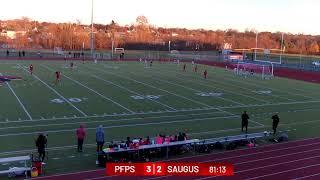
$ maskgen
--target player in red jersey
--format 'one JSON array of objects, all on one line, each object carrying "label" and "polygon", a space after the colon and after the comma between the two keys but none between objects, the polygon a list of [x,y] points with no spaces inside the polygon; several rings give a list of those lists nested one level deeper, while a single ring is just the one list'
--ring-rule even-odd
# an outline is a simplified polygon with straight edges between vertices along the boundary
[{"label": "player in red jersey", "polygon": [[33,74],[33,70],[34,68],[32,64],[29,65],[29,69],[31,76]]},{"label": "player in red jersey", "polygon": [[205,79],[207,79],[207,70],[205,70],[203,74]]},{"label": "player in red jersey", "polygon": [[183,71],[186,71],[186,64],[184,64],[183,69]]},{"label": "player in red jersey", "polygon": [[56,79],[55,83],[58,84],[60,82],[61,76],[60,72],[58,71],[55,72],[56,78]]}]

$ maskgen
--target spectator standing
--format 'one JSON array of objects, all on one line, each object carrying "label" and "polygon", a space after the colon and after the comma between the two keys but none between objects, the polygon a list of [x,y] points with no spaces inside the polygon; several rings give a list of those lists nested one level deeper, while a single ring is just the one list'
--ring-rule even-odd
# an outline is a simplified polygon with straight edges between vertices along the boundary
[{"label": "spectator standing", "polygon": [[39,155],[38,158],[39,156],[39,161],[42,161],[43,162],[45,158],[45,150],[47,142],[47,140],[46,136],[41,133],[41,135],[40,133],[36,141],[36,146],[38,150]]},{"label": "spectator standing", "polygon": [[79,128],[76,130],[77,142],[77,148],[78,152],[82,152],[83,150],[83,144],[86,134],[86,132],[83,124],[81,124]]},{"label": "spectator standing", "polygon": [[249,116],[245,110],[241,117],[242,119],[242,131],[243,133],[243,129],[246,128],[246,134],[248,129],[248,124]]},{"label": "spectator standing", "polygon": [[103,127],[101,124],[98,128],[97,126],[96,133],[96,138],[97,148],[97,152],[101,152],[102,151],[105,140],[104,138],[105,134],[103,128]]},{"label": "spectator standing", "polygon": [[276,114],[272,116],[271,119],[273,120],[272,127],[272,128],[274,132],[275,135],[276,131],[276,130],[280,120],[278,115]]}]

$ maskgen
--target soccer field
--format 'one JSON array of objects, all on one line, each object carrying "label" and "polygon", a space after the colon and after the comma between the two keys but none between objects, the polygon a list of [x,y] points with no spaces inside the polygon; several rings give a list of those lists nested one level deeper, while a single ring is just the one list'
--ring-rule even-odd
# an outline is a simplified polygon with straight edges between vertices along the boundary
[{"label": "soccer field", "polygon": [[[107,141],[114,140],[124,140],[127,136],[136,137],[155,136],[159,133],[171,134],[184,131],[193,138],[206,138],[240,134],[240,115],[245,110],[250,114],[249,132],[271,131],[271,117],[275,112],[279,112],[280,120],[279,130],[289,130],[289,137],[293,139],[308,137],[319,136],[320,120],[320,85],[299,81],[276,77],[270,80],[263,80],[259,77],[253,77],[247,78],[236,76],[232,72],[221,68],[199,65],[198,73],[192,72],[192,65],[188,63],[186,72],[182,72],[182,65],[154,62],[152,67],[146,69],[144,63],[136,62],[112,62],[84,63],[76,62],[74,70],[69,68],[69,63],[62,61],[0,61],[0,71],[1,75],[22,76],[23,80],[10,82],[0,87],[0,143],[0,157],[7,157],[19,155],[25,155],[31,152],[35,145],[34,141],[40,131],[48,135],[49,156],[47,169],[47,173],[56,173],[96,168],[95,161],[95,128],[101,124],[105,127]],[[82,154],[76,152],[75,130],[81,123],[85,124],[87,135],[85,142],[85,150]],[[62,79],[60,84],[55,85],[54,71],[62,71]],[[29,64],[34,64],[34,75],[30,75],[28,71]],[[208,79],[202,78],[202,71],[208,69]]]}]

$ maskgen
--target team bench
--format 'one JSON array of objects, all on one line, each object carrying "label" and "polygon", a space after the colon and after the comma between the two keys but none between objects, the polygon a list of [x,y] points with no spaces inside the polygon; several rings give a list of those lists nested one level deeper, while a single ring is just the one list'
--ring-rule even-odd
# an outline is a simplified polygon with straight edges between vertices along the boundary
[{"label": "team bench", "polygon": [[224,144],[231,144],[239,142],[243,142],[245,143],[253,141],[257,140],[255,139],[264,138],[270,136],[271,132],[264,131],[264,132],[253,133],[249,134],[245,134],[230,136],[215,138],[201,140],[198,144],[198,145],[203,147],[204,146],[212,145],[213,146],[218,144],[221,146]]},{"label": "team bench", "polygon": [[27,176],[27,171],[28,173],[31,169],[32,168],[28,167],[27,162],[31,160],[31,157],[29,156],[16,156],[18,157],[1,158],[0,159],[0,164],[8,163],[19,162],[24,162],[24,167],[15,168],[7,170],[4,170],[0,171],[0,175],[5,175],[14,176],[22,172]]}]

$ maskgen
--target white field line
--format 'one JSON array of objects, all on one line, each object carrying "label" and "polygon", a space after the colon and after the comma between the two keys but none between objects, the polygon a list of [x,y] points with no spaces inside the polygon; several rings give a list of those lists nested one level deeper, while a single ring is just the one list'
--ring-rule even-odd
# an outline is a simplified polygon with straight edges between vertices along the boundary
[{"label": "white field line", "polygon": [[[192,122],[196,122],[209,120],[220,119],[239,118],[239,116],[225,116],[221,117],[200,118],[184,120],[165,121],[161,122],[157,122],[141,123],[131,124],[113,125],[105,127],[103,128],[107,129],[120,128],[127,127],[144,126],[155,125],[172,124],[177,123]],[[61,129],[63,130],[58,130],[40,131],[31,132],[15,133],[1,134],[0,137],[16,136],[25,135],[29,135],[43,133],[51,133],[70,132],[75,131],[75,129]],[[88,130],[97,129],[95,128],[85,128]]]},{"label": "white field line", "polygon": [[[105,96],[91,88],[83,84],[78,81],[71,78],[63,74],[61,75],[72,81],[85,88],[98,95],[104,99],[109,101],[128,111],[131,113],[133,113],[135,112],[130,109],[125,107],[119,103]],[[51,71],[53,71],[52,69],[45,65],[40,65],[47,69]]]},{"label": "white field line", "polygon": [[[0,130],[11,129],[27,128],[38,127],[46,127],[57,126],[68,125],[72,125],[82,123],[86,124],[86,125],[94,123],[99,123],[118,122],[135,120],[139,120],[150,119],[148,120],[156,119],[167,118],[184,117],[197,116],[214,114],[223,113],[221,112],[213,112],[209,113],[205,113],[189,114],[173,115],[155,116],[151,116],[146,118],[144,117],[139,117],[120,119],[106,120],[94,121],[87,120],[89,121],[87,121],[64,123],[47,124],[35,125],[26,126],[28,125],[19,126],[5,127],[0,128]],[[91,117],[86,117],[89,118]]]},{"label": "white field line", "polygon": [[[169,81],[158,78],[152,77],[154,79],[159,81],[166,82],[166,83],[181,87],[192,90],[193,91],[200,93],[204,91],[202,91],[194,89],[193,88],[178,84],[179,83],[173,83]],[[240,105],[246,105],[239,102],[234,101],[230,99],[225,98],[217,96],[216,98],[222,99],[226,101],[227,101]]]},{"label": "white field line", "polygon": [[[82,123],[87,124],[100,123],[117,122],[135,120],[142,120],[146,118],[144,117],[136,117],[134,118],[116,119],[112,120],[108,120],[92,121],[83,121],[79,122],[61,123],[49,124],[35,125],[29,125],[31,126],[24,125],[20,126],[4,127],[0,128],[0,130],[11,129],[29,128],[40,127],[50,127],[54,126],[71,125]],[[211,112],[209,113],[201,113],[191,114],[173,115],[156,116],[146,117],[149,119],[169,118],[179,117],[183,117],[187,116],[188,117],[193,116],[197,116],[206,115],[224,113],[222,112]],[[269,112],[265,113],[253,114],[252,116],[269,115],[271,115],[275,113],[276,112]],[[309,109],[305,109],[307,110],[296,110],[295,112],[307,111],[311,110]],[[285,112],[292,112],[290,111],[282,111]],[[87,118],[92,118],[88,116]],[[310,109],[312,110],[314,110],[314,109]]]},{"label": "white field line", "polygon": [[[239,128],[234,128],[232,129],[227,129],[214,131],[205,131],[201,132],[189,133],[189,135],[195,135],[208,134],[208,132],[210,132],[210,134],[217,134],[227,132],[239,131],[241,129]],[[37,150],[35,149],[29,149],[27,150],[10,151],[4,152],[0,152],[0,155],[19,154],[22,153],[27,153],[32,152]],[[67,146],[59,146],[48,148],[46,149],[49,151],[58,151],[62,150],[71,149],[76,147],[76,145],[71,145]],[[84,144],[85,147],[92,147],[96,146],[96,144]],[[260,129],[263,127],[256,126],[254,126],[250,129]],[[319,142],[317,143],[312,143],[311,145],[315,145],[320,143]],[[115,140],[115,142],[120,142],[120,140]],[[310,145],[310,144],[306,145],[299,145],[302,146],[306,146]],[[198,156],[207,156],[205,155],[195,155]],[[179,159],[185,159],[183,158],[176,158]],[[292,149],[290,148],[284,148],[287,149]],[[301,141],[299,140],[294,140],[297,141]],[[286,141],[285,143],[287,143]],[[269,146],[268,144],[267,146]],[[298,145],[297,147],[299,147]]]},{"label": "white field line", "polygon": [[[253,168],[243,170],[239,171],[235,171],[234,174],[244,173],[245,172],[252,171],[265,168],[272,167],[280,165],[285,165],[285,164],[297,162],[311,159],[318,158],[320,157],[320,155],[318,156],[316,156],[304,158],[288,161],[285,161],[280,163],[270,164],[272,165],[261,166]],[[307,166],[303,166],[303,163],[301,163],[302,167],[298,168],[291,169],[283,171],[277,171],[277,173],[271,173],[259,176],[256,176],[251,178],[247,178],[246,180],[253,179],[257,179],[269,176],[280,174],[282,173],[294,171],[307,168],[316,166],[320,166],[320,164],[318,164]],[[195,180],[197,180],[210,179],[218,177],[216,176],[212,176],[210,177],[199,178]],[[252,161],[248,161],[245,163],[249,163]],[[237,163],[233,164],[235,165],[239,164]]]},{"label": "white field line", "polygon": [[[75,109],[81,114],[86,117],[88,115],[82,111],[73,104],[66,98],[63,96],[53,88],[46,83],[37,76],[35,74],[31,75],[42,83],[57,95],[71,106]],[[17,64],[20,68],[28,73],[28,71],[23,67],[18,64]]]},{"label": "white field line", "polygon": [[[241,129],[239,128],[231,128],[233,129],[228,129],[213,131],[205,131],[201,132],[189,133],[189,135],[197,134],[199,135],[204,134],[208,134],[208,132],[211,132],[211,134],[217,134],[223,132],[227,132],[238,131]],[[29,149],[27,150],[10,151],[4,152],[0,152],[0,155],[15,154],[30,152],[37,150],[35,149]],[[49,150],[53,150],[51,151],[57,150],[61,150],[70,149],[78,146],[74,145],[70,145],[68,146],[59,146],[48,148],[46,149]],[[92,147],[96,146],[95,142],[94,144],[84,144],[85,147]],[[263,127],[257,126],[255,126],[250,129],[259,129]],[[120,140],[114,140],[114,142],[120,142]]]},{"label": "white field line", "polygon": [[208,108],[214,108],[206,104],[189,98],[179,95],[175,93],[170,92],[161,88],[157,87],[154,86],[137,80],[127,77],[126,77],[116,74],[110,72],[106,72],[100,69],[92,68],[93,69],[98,70],[104,73],[111,74],[115,76],[117,76],[121,78],[133,81],[137,83],[142,84],[145,86],[151,87],[151,88],[159,90],[167,93],[177,97],[182,98],[189,101],[194,102],[194,103],[202,105]]},{"label": "white field line", "polygon": [[[299,147],[305,147],[313,145],[317,145],[320,143],[318,142],[316,143],[306,144],[302,145],[298,145],[298,146],[282,148],[270,150],[258,152],[256,152],[248,154],[234,156],[222,158],[215,159],[211,159],[203,161],[201,161],[201,163],[214,161],[217,162],[219,161],[231,159],[245,157],[249,157],[253,155],[269,153],[271,152],[284,151],[290,149],[297,149]],[[248,161],[244,162],[236,163],[233,165],[249,163],[261,160],[259,159],[254,159],[256,160]],[[208,176],[210,177],[198,178],[198,180],[202,179],[206,179],[215,178],[218,176]],[[144,178],[147,179],[157,179],[160,177],[156,177],[154,178]],[[286,154],[289,155],[293,155],[298,153],[293,153],[291,154]],[[238,173],[243,171],[237,171],[234,173]],[[162,176],[165,177],[171,177],[169,176]],[[303,151],[301,152],[305,152],[307,151]],[[244,171],[248,171],[246,170],[244,170]],[[272,156],[271,158],[273,158]],[[263,157],[262,159],[264,159]],[[273,166],[272,164],[271,166]],[[258,168],[260,168],[259,166]],[[248,170],[249,171],[249,168]]]},{"label": "white field line", "polygon": [[[222,154],[225,152],[217,152],[219,153],[202,154],[198,155],[190,156],[179,158],[170,159],[171,161],[174,160],[179,160],[188,159],[196,157],[202,157],[214,155],[218,154]],[[100,170],[102,169],[94,169],[96,170],[83,171],[72,173],[67,173],[59,174],[48,176],[45,177],[57,177],[66,175],[79,174],[90,172],[102,171]],[[312,140],[316,138],[307,138],[309,139],[296,140],[285,142],[281,143],[283,144],[286,144],[295,142],[299,142],[308,140]],[[266,145],[258,147],[259,148],[274,146],[277,146],[277,144],[269,144],[267,145]],[[247,149],[237,149],[232,151],[233,152],[243,151]],[[105,176],[105,178],[112,177],[110,176]],[[308,145],[312,145],[311,143]],[[169,160],[165,160],[163,161],[167,161]],[[298,147],[300,146],[295,146]],[[31,151],[30,149],[29,151]]]},{"label": "white field line", "polygon": [[[137,95],[141,96],[142,95],[138,93],[127,88],[120,85],[114,83],[108,80],[103,79],[95,75],[90,75],[93,77],[100,80],[105,82],[109,84],[111,84],[115,86],[125,90],[136,95]],[[168,108],[172,110],[176,111],[176,109],[170,106],[155,100],[151,98],[146,98],[149,100],[156,103]]]},{"label": "white field line", "polygon": [[[257,152],[247,154],[232,156],[223,158],[204,160],[206,161],[201,161],[201,163],[215,161],[215,162],[225,160],[223,161],[228,160],[236,158],[247,157],[249,157],[253,155],[262,154],[273,152],[289,150],[290,149],[294,149],[300,147],[305,147],[313,145],[314,146],[320,144],[320,142],[316,142],[318,143],[305,144],[292,147],[288,147],[270,150],[265,151]],[[320,149],[316,149],[312,150],[309,150],[292,153],[287,154],[278,156],[273,156],[266,158],[257,158],[253,160],[249,161],[241,162],[233,164],[235,165],[245,164],[249,163],[263,160],[275,158],[288,156],[302,153],[314,151],[318,150]],[[198,178],[198,180],[214,178],[218,177],[216,176],[212,176],[210,177]],[[247,170],[240,171],[236,171],[235,174],[238,173],[247,171],[251,171],[251,169],[247,169]],[[158,179],[158,177],[154,177],[156,178],[145,178],[149,180],[152,179]],[[277,164],[272,164],[274,165],[269,165],[267,166],[272,166],[277,165]],[[255,169],[259,169],[262,167],[256,167],[258,168],[253,168]],[[278,165],[283,164],[279,162]],[[309,158],[310,159],[315,158],[313,157]],[[169,176],[163,176],[166,177],[171,177]],[[307,159],[302,159],[305,160]],[[296,161],[295,159],[294,161]],[[286,164],[285,162],[284,164]]]},{"label": "white field line", "polygon": [[[231,83],[229,84],[221,82],[223,81],[218,81],[210,79],[206,79],[209,81],[223,85],[236,87],[237,88],[244,89],[249,91],[252,92],[252,89],[247,88],[240,86],[235,85]],[[270,95],[275,97],[284,99],[292,101],[294,100],[283,97],[275,95],[270,94]],[[176,73],[182,76],[189,77],[195,78],[193,77],[195,76],[192,76],[180,73],[175,72]],[[240,94],[242,93],[237,93],[238,94],[242,96],[246,96],[248,95]],[[175,71],[164,70],[168,72],[175,73],[173,72]],[[226,89],[220,88],[218,88],[223,90],[227,92],[228,92]],[[253,98],[252,96],[248,96],[250,97],[253,99],[257,99],[258,98]],[[265,101],[260,99],[258,100],[261,101],[267,102],[269,101]],[[253,93],[260,95],[258,93],[253,91]],[[235,95],[236,93],[233,92]],[[177,76],[176,78],[178,78]],[[228,91],[230,92],[232,91]]]},{"label": "white field line", "polygon": [[[126,127],[143,126],[155,125],[168,124],[180,123],[187,122],[195,122],[204,121],[210,119],[226,119],[231,118],[229,119],[238,118],[240,117],[236,116],[225,116],[223,117],[219,117],[205,118],[201,118],[186,120],[180,120],[161,122],[147,123],[127,124],[120,125],[116,125],[105,127],[105,129],[120,128]],[[4,134],[0,135],[0,137],[20,136],[21,135],[30,135],[34,134],[45,133],[42,131],[38,131],[34,132],[16,133],[12,133]],[[297,122],[291,123],[281,124],[278,126],[287,126],[298,125],[315,123],[320,122],[320,120],[310,120],[312,121]],[[62,130],[56,130],[44,131],[47,133],[51,133],[70,132],[75,131],[75,129],[66,129]],[[258,125],[260,126],[255,126],[252,128],[250,129],[263,128],[267,128],[272,126],[262,126]],[[95,128],[85,128],[88,130],[93,129],[97,129]]]},{"label": "white field line", "polygon": [[[212,108],[214,108],[220,111],[230,115],[236,115],[234,114],[229,112],[221,109],[221,108],[211,106],[207,105],[208,106]],[[132,73],[130,74],[137,75],[133,73]],[[244,105],[243,103],[242,105]],[[261,123],[260,125],[262,125]],[[189,99],[189,98],[188,97],[188,99]],[[204,103],[203,102],[203,104],[204,104]]]},{"label": "white field line", "polygon": [[[186,79],[182,79],[182,78],[176,76],[175,78],[178,79],[186,81],[189,81],[206,87],[219,89],[223,91],[228,92],[231,94],[233,94],[241,96],[248,98],[253,99],[257,101],[266,103],[270,103],[271,102],[267,101],[260,99],[247,95],[240,93],[238,93],[235,91],[226,90],[226,89],[218,87],[214,87],[206,84],[202,82],[197,82],[190,80]],[[169,72],[171,72],[170,70]],[[184,76],[186,76],[185,74]],[[191,75],[190,77],[192,77]]]},{"label": "white field line", "polygon": [[[265,177],[276,175],[280,174],[294,171],[301,170],[314,167],[320,166],[320,162],[319,164],[315,164],[306,166],[303,166],[299,168],[296,168],[283,171],[279,171],[275,173],[267,174],[261,176],[257,176],[252,178],[245,179],[247,180],[258,179],[263,179]],[[289,162],[276,164],[276,165],[280,165],[284,164],[291,163],[290,160]],[[308,160],[308,158],[305,158],[303,159],[299,159],[302,160]],[[317,156],[313,157],[313,158],[320,157],[320,156]],[[252,169],[250,170],[254,170],[256,169]],[[309,158],[309,159],[313,159],[311,158]],[[303,165],[303,163],[300,164]],[[263,168],[265,168],[264,166]],[[235,173],[237,173],[236,171]]]},{"label": "white field line", "polygon": [[[73,119],[77,119],[94,118],[113,117],[124,116],[143,115],[157,114],[172,113],[188,112],[201,111],[216,110],[216,108],[211,108],[199,109],[201,108],[195,109],[191,108],[189,109],[173,111],[169,111],[147,112],[142,113],[122,114],[109,114],[92,116],[82,117],[71,117],[51,118],[36,119],[30,120],[21,120],[4,122],[0,122],[0,124],[16,123],[17,122],[21,123],[22,122],[28,122],[47,121],[66,120]],[[316,101],[306,101],[286,102],[280,103],[260,104],[256,104],[241,106],[232,106],[218,107],[221,109],[230,109],[243,108],[258,107],[277,106],[284,105],[288,105],[316,103],[320,103],[320,99]],[[309,109],[305,110],[293,110],[287,112],[289,112],[315,110],[313,109]]]},{"label": "white field line", "polygon": [[[271,86],[260,84],[262,83],[258,83],[261,85],[257,85],[257,84],[246,81],[240,81],[236,79],[232,78],[233,76],[228,75],[230,78],[224,76],[223,78],[222,76],[218,74],[222,79],[227,79],[228,81],[241,83],[250,85],[260,88],[264,88],[265,90],[269,90],[276,91],[284,93],[293,95],[298,96],[304,97],[310,99],[312,99],[312,97],[307,96],[300,94],[298,94],[286,91],[285,91],[278,89],[269,87]],[[217,74],[216,72],[215,74]]]},{"label": "white field line", "polygon": [[[320,173],[315,173],[317,174],[306,175],[308,176],[302,176],[291,180],[299,180],[313,177],[318,176],[320,176]],[[316,178],[319,179],[320,179],[320,178]]]},{"label": "white field line", "polygon": [[[26,109],[24,105],[21,101],[20,99],[16,94],[9,83],[7,81],[6,84],[15,97],[19,103],[21,107],[24,111],[30,120],[32,120],[32,118],[30,114],[27,109]],[[0,75],[2,76],[1,72]]]}]

